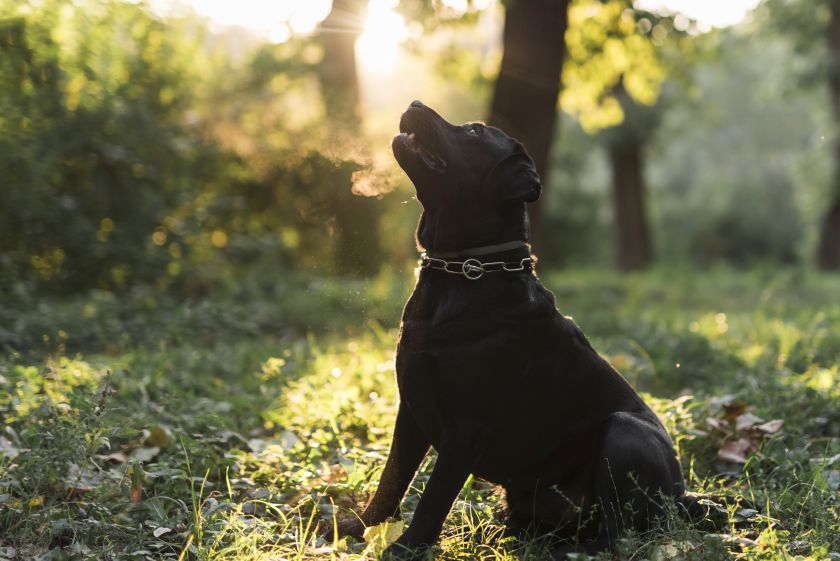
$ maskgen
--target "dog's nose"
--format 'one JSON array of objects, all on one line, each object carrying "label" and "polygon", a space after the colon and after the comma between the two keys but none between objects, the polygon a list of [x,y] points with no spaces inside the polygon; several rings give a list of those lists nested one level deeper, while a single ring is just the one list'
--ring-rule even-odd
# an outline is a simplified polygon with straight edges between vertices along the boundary
[{"label": "dog's nose", "polygon": [[420,108],[425,107],[423,103],[422,102],[418,100],[415,100],[411,102],[410,107]]}]

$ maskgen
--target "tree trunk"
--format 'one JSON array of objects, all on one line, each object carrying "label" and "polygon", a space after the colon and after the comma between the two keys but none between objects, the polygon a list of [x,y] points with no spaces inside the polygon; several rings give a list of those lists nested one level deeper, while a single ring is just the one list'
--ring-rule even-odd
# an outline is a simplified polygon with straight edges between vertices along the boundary
[{"label": "tree trunk", "polygon": [[[840,271],[840,136],[834,140],[834,172],[832,184],[832,199],[829,204],[829,209],[823,221],[817,255],[817,265],[824,270]],[[828,29],[828,41],[830,65],[829,70],[829,86],[833,115],[837,129],[840,130],[840,0],[829,0],[831,17]]]},{"label": "tree trunk", "polygon": [[[534,160],[544,188],[548,185],[549,159],[557,118],[561,72],[565,55],[565,33],[568,22],[568,7],[571,0],[509,0],[507,3],[503,35],[503,56],[499,75],[496,81],[488,122],[522,142]],[[530,204],[531,242],[537,249],[542,233],[540,229],[540,205]]]},{"label": "tree trunk", "polygon": [[625,271],[642,269],[650,264],[652,257],[650,237],[646,218],[645,189],[643,174],[643,145],[638,142],[622,142],[610,146],[608,150],[612,169],[615,216],[616,248],[616,263],[619,269]]},{"label": "tree trunk", "polygon": [[334,262],[340,273],[369,275],[377,272],[380,263],[379,216],[376,199],[354,195],[352,191],[352,173],[361,167],[358,160],[367,156],[367,150],[361,135],[360,96],[355,54],[355,42],[362,30],[366,11],[367,0],[334,0],[330,13],[321,25],[320,40],[324,53],[319,73],[330,136],[340,160],[336,165],[335,184],[328,203],[332,211],[335,229]]}]

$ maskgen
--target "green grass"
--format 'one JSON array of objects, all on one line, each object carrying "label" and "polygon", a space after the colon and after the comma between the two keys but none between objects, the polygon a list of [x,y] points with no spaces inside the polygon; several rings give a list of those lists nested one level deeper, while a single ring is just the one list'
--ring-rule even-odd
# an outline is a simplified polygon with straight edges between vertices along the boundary
[{"label": "green grass", "polygon": [[[403,504],[403,518],[359,541],[318,539],[313,531],[317,523],[362,504],[374,489],[387,454],[395,408],[393,353],[399,312],[412,278],[387,276],[375,280],[343,282],[304,277],[184,303],[145,291],[120,298],[103,293],[63,300],[41,300],[22,293],[0,308],[0,410],[5,430],[0,436],[0,560],[151,559],[258,560],[373,559],[413,511],[434,458],[427,459]],[[690,489],[748,497],[756,511],[733,508],[719,514],[725,525],[716,531],[669,517],[658,532],[625,537],[620,559],[840,559],[840,279],[801,271],[705,272],[659,270],[623,278],[605,272],[557,272],[543,275],[563,312],[574,317],[595,344],[647,398],[664,420],[678,445]],[[453,509],[436,552],[443,559],[543,559],[545,541],[502,538],[502,504],[497,490],[480,480],[469,480]],[[728,410],[784,421],[783,429],[766,437],[743,465],[721,463],[718,449],[745,434],[726,435],[707,424],[710,417],[725,423]]]}]

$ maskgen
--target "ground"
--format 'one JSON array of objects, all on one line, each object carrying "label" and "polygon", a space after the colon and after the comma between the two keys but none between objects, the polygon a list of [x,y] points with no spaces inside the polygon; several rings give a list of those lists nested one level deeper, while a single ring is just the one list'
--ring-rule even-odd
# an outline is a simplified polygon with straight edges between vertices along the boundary
[{"label": "ground", "polygon": [[[363,503],[373,490],[386,457],[395,410],[393,351],[400,306],[410,288],[411,276],[386,275],[370,281],[332,281],[309,277],[220,291],[201,300],[183,301],[141,289],[118,297],[106,292],[60,299],[34,297],[24,290],[0,306],[0,413],[6,426],[0,437],[0,560],[150,559],[259,560],[371,559],[411,516],[434,457],[427,459],[402,506],[402,518],[368,533],[365,541],[323,539],[313,533],[317,523]],[[543,275],[562,312],[573,316],[595,345],[648,398],[676,440],[690,489],[749,499],[753,507],[731,507],[712,512],[719,526],[687,524],[674,515],[649,535],[628,535],[621,544],[621,559],[840,559],[840,278],[801,271],[676,271],[672,269],[621,278],[605,272],[563,271]],[[546,543],[503,538],[501,496],[485,482],[469,479],[446,524],[436,552],[441,559],[539,560]]]}]

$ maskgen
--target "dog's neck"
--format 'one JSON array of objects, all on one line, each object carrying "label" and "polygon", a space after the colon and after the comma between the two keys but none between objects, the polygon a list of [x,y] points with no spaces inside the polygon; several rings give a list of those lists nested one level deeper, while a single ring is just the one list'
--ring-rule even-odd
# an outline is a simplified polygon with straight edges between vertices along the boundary
[{"label": "dog's neck", "polygon": [[[424,209],[419,222],[416,235],[417,245],[431,255],[440,255],[473,257],[507,252],[511,249],[527,247],[529,228],[528,217],[524,202],[520,205],[512,205],[500,215],[495,212],[479,212],[463,215],[440,209]],[[504,245],[500,250],[494,247]]]}]

